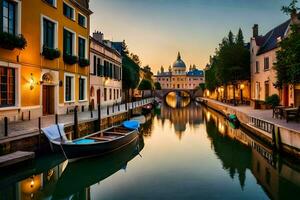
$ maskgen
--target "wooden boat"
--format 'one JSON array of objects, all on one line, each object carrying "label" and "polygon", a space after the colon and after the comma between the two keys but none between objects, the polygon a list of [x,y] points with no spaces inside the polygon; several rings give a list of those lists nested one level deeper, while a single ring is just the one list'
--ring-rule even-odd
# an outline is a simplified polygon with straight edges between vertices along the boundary
[{"label": "wooden boat", "polygon": [[66,137],[63,124],[53,125],[42,130],[48,138],[53,151],[62,150],[66,158],[71,161],[76,160],[81,158],[90,157],[98,155],[102,155],[113,151],[122,147],[128,144],[134,140],[138,137],[138,128],[133,129],[122,125],[110,128],[91,134],[81,138],[70,141]]},{"label": "wooden boat", "polygon": [[[144,142],[143,137],[139,137],[129,144],[122,148],[113,152],[100,157],[96,157],[88,159],[81,160],[77,162],[69,163],[66,168],[63,172],[56,185],[54,194],[52,199],[72,199],[69,197],[75,196],[79,193],[92,185],[96,184],[109,177],[117,172],[122,169],[126,170],[127,164],[141,152],[144,147]],[[74,180],[78,180],[75,185]]]}]

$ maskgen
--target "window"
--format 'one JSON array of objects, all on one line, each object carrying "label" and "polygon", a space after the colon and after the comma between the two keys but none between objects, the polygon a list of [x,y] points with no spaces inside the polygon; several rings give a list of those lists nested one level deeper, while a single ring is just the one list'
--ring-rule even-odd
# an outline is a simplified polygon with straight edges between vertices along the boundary
[{"label": "window", "polygon": [[258,82],[256,82],[255,87],[255,99],[258,100],[260,99],[260,83]]},{"label": "window", "polygon": [[104,76],[107,77],[108,77],[109,71],[108,73],[109,69],[109,63],[106,61],[104,61]]},{"label": "window", "polygon": [[119,97],[119,90],[118,89],[116,90],[117,94],[117,100]]},{"label": "window", "polygon": [[78,51],[78,56],[81,60],[82,59],[86,57],[85,54],[86,49],[85,51],[86,40],[80,37],[78,37],[78,46],[79,44]]},{"label": "window", "polygon": [[68,5],[64,2],[63,5],[63,14],[67,17],[73,20],[74,20],[74,16],[75,18],[74,13],[74,9]]},{"label": "window", "polygon": [[73,55],[74,52],[73,51],[74,45],[73,47],[74,43],[74,33],[71,32],[65,29],[64,30],[64,54],[69,55]]},{"label": "window", "polygon": [[2,3],[2,28],[3,32],[6,32],[12,34],[16,34],[15,25],[16,27],[16,3],[11,1],[5,0],[3,0]]},{"label": "window", "polygon": [[109,99],[112,100],[112,89],[110,87],[109,92]]},{"label": "window", "polygon": [[86,27],[86,17],[79,13],[78,14],[78,24],[83,27]]},{"label": "window", "polygon": [[269,68],[269,57],[265,57],[267,58],[264,58],[264,70],[268,70]]},{"label": "window", "polygon": [[84,77],[80,77],[79,80],[79,100],[86,100],[86,78]]},{"label": "window", "polygon": [[44,0],[44,1],[53,6],[56,6],[56,0]]},{"label": "window", "polygon": [[47,46],[49,48],[54,48],[55,44],[54,46],[55,35],[54,37],[55,33],[55,23],[54,23],[47,19],[43,18],[43,45]]},{"label": "window", "polygon": [[101,62],[100,58],[97,58],[97,76],[101,76]]},{"label": "window", "polygon": [[107,88],[104,88],[104,101],[107,101]]},{"label": "window", "polygon": [[116,90],[114,88],[113,93],[113,98],[115,101],[116,97]]},{"label": "window", "polygon": [[255,69],[255,73],[259,73],[259,61],[256,61]]},{"label": "window", "polygon": [[14,68],[2,67],[0,67],[0,107],[16,106],[15,105],[15,91],[16,87],[15,83],[16,79],[16,73]]},{"label": "window", "polygon": [[67,102],[74,101],[74,75],[65,75],[65,101]]},{"label": "window", "polygon": [[93,75],[97,75],[97,58],[94,54],[93,61]]}]

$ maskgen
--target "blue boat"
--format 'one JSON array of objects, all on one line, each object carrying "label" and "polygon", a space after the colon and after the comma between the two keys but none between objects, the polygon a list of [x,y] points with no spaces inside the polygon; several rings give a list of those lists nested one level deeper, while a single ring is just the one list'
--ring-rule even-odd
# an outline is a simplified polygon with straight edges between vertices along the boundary
[{"label": "blue boat", "polygon": [[77,160],[82,158],[95,156],[102,155],[108,153],[125,146],[130,143],[138,137],[138,133],[139,123],[136,121],[126,121],[122,125],[113,127],[100,131],[93,133],[81,138],[73,140],[68,140],[65,134],[63,124],[55,125],[50,126],[41,130],[45,134],[49,141],[53,151],[58,151],[62,150],[66,158],[71,161]]}]

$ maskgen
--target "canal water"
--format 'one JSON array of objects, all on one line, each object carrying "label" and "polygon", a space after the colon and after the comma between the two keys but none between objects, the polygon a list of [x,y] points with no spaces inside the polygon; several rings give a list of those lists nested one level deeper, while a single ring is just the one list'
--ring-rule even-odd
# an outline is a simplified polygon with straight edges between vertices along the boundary
[{"label": "canal water", "polygon": [[100,158],[94,158],[68,164],[61,155],[51,155],[35,160],[32,164],[0,172],[0,199],[88,199],[117,200],[168,199],[172,200],[181,199],[299,199],[300,193],[300,175],[299,162],[288,160],[283,160],[262,143],[255,139],[251,134],[239,129],[233,129],[224,118],[212,110],[193,103],[173,103],[178,99],[171,97],[160,109],[156,109],[142,129],[140,138],[121,150]]}]

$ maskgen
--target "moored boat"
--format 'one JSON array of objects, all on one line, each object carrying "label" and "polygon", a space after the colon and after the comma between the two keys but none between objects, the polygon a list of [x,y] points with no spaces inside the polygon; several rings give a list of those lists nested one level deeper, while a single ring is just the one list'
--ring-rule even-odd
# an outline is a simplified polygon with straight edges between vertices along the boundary
[{"label": "moored boat", "polygon": [[128,144],[134,140],[138,137],[138,129],[137,122],[130,123],[127,121],[126,125],[115,126],[86,136],[78,139],[72,140],[68,140],[65,134],[63,124],[55,125],[50,126],[42,129],[45,134],[49,140],[53,151],[62,150],[67,159],[71,161],[83,158],[106,154],[122,147]]}]

